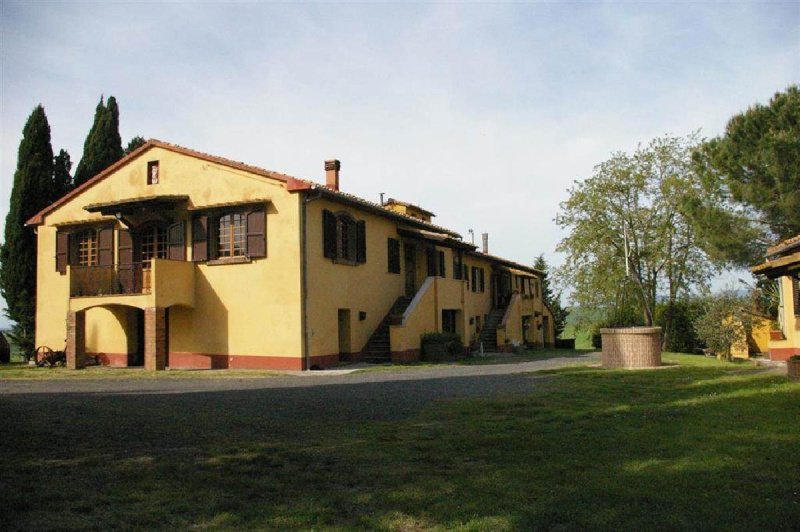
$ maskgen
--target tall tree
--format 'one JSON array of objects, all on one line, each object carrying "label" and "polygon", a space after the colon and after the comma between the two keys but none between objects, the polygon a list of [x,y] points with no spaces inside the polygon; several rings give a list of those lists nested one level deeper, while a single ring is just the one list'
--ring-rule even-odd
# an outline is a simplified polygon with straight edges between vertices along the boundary
[{"label": "tall tree", "polygon": [[551,275],[550,267],[546,261],[542,253],[536,259],[533,266],[536,269],[549,274],[542,278],[542,296],[545,303],[551,311],[553,315],[555,336],[557,339],[564,329],[569,311],[561,306],[561,292],[555,292],[551,285],[550,275]]},{"label": "tall tree", "polygon": [[51,194],[50,201],[54,201],[73,189],[72,177],[70,173],[72,165],[71,159],[69,154],[66,150],[61,149],[54,159],[53,180],[53,193]]},{"label": "tall tree", "polygon": [[32,355],[34,344],[35,320],[37,245],[33,229],[24,225],[28,219],[48,204],[52,195],[54,160],[51,144],[50,127],[43,107],[39,105],[33,110],[24,127],[22,140],[19,147],[17,165],[11,194],[9,211],[6,218],[4,243],[0,249],[0,291],[7,304],[7,316],[16,323],[12,334],[26,356]]},{"label": "tall tree", "polygon": [[[556,220],[558,225],[569,230],[570,234],[560,242],[558,250],[566,253],[566,261],[560,274],[574,288],[572,299],[583,307],[603,309],[610,316],[632,301],[639,310],[642,324],[653,325],[657,298],[665,297],[670,304],[694,286],[704,286],[712,271],[707,256],[696,246],[696,236],[681,209],[685,196],[698,193],[696,180],[691,170],[691,152],[697,141],[695,134],[684,137],[663,137],[655,139],[645,147],[639,147],[633,155],[618,153],[596,167],[593,176],[576,184],[570,191],[570,198],[561,204]],[[670,324],[665,322],[664,341],[669,336]]]},{"label": "tall tree", "polygon": [[79,186],[92,177],[122,158],[123,154],[122,142],[119,132],[119,109],[115,98],[111,95],[105,104],[102,96],[96,108],[93,125],[85,141],[82,157],[77,166],[74,178],[74,186]]},{"label": "tall tree", "polygon": [[141,136],[137,135],[130,140],[125,150],[124,155],[128,155],[146,143],[146,140]]},{"label": "tall tree", "polygon": [[686,210],[701,238],[702,245],[719,264],[749,266],[762,259],[766,247],[775,240],[787,238],[800,233],[800,87],[792,85],[784,92],[775,94],[768,106],[757,104],[731,118],[723,135],[705,142],[694,152],[693,161],[704,193],[687,199]]}]

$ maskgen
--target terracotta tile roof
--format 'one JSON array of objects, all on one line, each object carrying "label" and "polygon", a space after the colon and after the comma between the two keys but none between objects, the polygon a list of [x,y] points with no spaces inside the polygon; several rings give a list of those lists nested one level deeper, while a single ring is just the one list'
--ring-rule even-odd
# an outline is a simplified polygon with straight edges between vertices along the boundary
[{"label": "terracotta tile roof", "polygon": [[800,234],[782,241],[775,245],[767,249],[767,255],[770,256],[778,254],[783,252],[788,251],[796,247],[800,247]]},{"label": "terracotta tile roof", "polygon": [[522,271],[534,274],[540,277],[545,277],[547,273],[529,266],[514,262],[504,258],[488,254],[483,253],[479,251],[468,252],[469,255],[479,257],[483,257],[495,262],[505,265],[512,269],[517,269]]},{"label": "terracotta tile roof", "polygon": [[249,165],[229,159],[212,155],[155,139],[149,139],[146,143],[59,199],[43,209],[27,221],[25,225],[41,225],[45,216],[54,210],[105,178],[132,160],[150,149],[157,147],[244,171],[285,182],[289,182],[293,177],[288,175]]},{"label": "terracotta tile roof", "polygon": [[[205,153],[155,139],[149,139],[146,143],[45,208],[28,220],[25,225],[42,225],[45,216],[110,175],[133,159],[150,149],[156,147],[237,169],[286,183],[287,190],[294,192],[309,190],[319,191],[325,198],[362,208],[378,215],[402,222],[409,226],[431,230],[448,235],[458,240],[462,238],[460,234],[449,229],[389,209],[379,204],[342,191],[335,191],[312,181],[265,169],[229,159]],[[476,256],[483,257],[510,267],[543,276],[545,273],[527,266],[498,257],[478,252],[467,252]],[[800,235],[794,238],[800,239]]]}]

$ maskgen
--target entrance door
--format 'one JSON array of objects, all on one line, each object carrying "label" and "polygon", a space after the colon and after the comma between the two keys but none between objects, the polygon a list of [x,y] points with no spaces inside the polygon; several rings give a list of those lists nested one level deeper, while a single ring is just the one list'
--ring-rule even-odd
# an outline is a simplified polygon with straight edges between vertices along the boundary
[{"label": "entrance door", "polygon": [[350,309],[338,309],[338,342],[340,355],[346,355],[351,352],[350,331]]},{"label": "entrance door", "polygon": [[416,249],[414,245],[408,244],[404,244],[405,270],[405,292],[407,297],[413,297],[416,292]]}]

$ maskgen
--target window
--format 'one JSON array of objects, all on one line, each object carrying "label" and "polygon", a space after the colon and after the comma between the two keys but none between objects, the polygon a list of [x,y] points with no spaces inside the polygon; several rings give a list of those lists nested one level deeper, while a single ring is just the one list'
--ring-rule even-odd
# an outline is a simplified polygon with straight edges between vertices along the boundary
[{"label": "window", "polygon": [[439,276],[443,278],[446,277],[445,262],[445,255],[443,251],[438,251],[438,272]]},{"label": "window", "polygon": [[150,226],[144,228],[141,233],[141,261],[144,268],[149,268],[151,264],[152,259],[163,259],[167,258],[168,244],[167,231],[164,227],[156,226]]},{"label": "window", "polygon": [[794,312],[795,316],[800,316],[800,281],[796,278],[792,278],[792,293],[794,308]]},{"label": "window", "polygon": [[[266,257],[266,220],[264,207],[251,210],[241,210],[233,212],[212,213],[195,216],[192,221],[192,261],[197,262],[219,259],[224,262],[233,259],[248,259]],[[174,236],[176,252],[182,250],[183,227],[174,231]],[[171,257],[174,252],[170,251]]]},{"label": "window", "polygon": [[473,292],[478,292],[478,268],[473,266],[471,269],[471,288]]},{"label": "window", "polygon": [[159,161],[151,161],[147,163],[147,185],[154,185],[159,183]]},{"label": "window", "polygon": [[388,272],[397,274],[401,273],[400,256],[400,243],[398,239],[388,238],[387,241],[388,267]]},{"label": "window", "polygon": [[466,281],[466,287],[469,291],[470,288],[469,275],[469,268],[466,264],[462,264],[462,279]]},{"label": "window", "polygon": [[479,274],[480,292],[485,292],[485,283],[484,270],[483,268],[479,268]]},{"label": "window", "polygon": [[442,312],[442,332],[451,333],[456,333],[457,310],[444,309],[440,312]]},{"label": "window", "polygon": [[83,266],[92,266],[97,264],[97,253],[98,249],[97,234],[95,230],[89,229],[91,230],[84,230],[76,235],[77,255],[77,260],[76,265]]},{"label": "window", "polygon": [[231,213],[223,215],[218,218],[218,247],[217,249],[219,258],[232,257],[243,257],[246,253],[246,226],[245,215],[241,213]]},{"label": "window", "polygon": [[335,214],[327,210],[323,210],[323,253],[326,258],[330,258],[337,262],[348,264],[358,264],[366,262],[366,233],[364,220],[356,221],[347,213],[341,213]]}]

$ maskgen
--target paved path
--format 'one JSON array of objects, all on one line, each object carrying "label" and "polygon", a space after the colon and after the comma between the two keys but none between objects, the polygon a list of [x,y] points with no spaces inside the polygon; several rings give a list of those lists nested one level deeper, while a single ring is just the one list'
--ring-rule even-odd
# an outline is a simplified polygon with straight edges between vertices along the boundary
[{"label": "paved path", "polygon": [[0,395],[17,394],[69,394],[73,393],[110,394],[165,394],[207,392],[213,391],[300,388],[334,385],[352,385],[370,383],[398,383],[472,377],[508,376],[574,365],[583,365],[599,363],[599,354],[592,353],[525,362],[489,365],[413,367],[382,371],[357,372],[370,365],[359,365],[351,369],[337,369],[325,371],[286,372],[280,376],[228,377],[223,376],[216,378],[205,376],[196,379],[188,378],[138,378],[38,380],[12,380],[0,381]]}]

